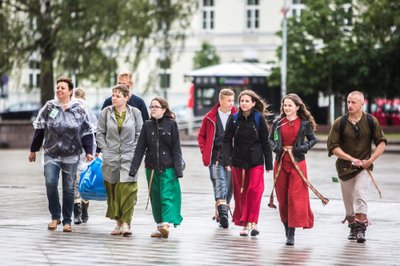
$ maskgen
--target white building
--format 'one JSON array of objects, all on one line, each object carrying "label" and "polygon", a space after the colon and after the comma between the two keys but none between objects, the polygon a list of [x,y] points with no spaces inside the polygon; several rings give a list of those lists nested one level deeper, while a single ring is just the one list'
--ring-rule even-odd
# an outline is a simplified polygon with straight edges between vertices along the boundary
[{"label": "white building", "polygon": [[[215,46],[222,63],[229,62],[241,62],[245,60],[258,60],[258,62],[265,63],[272,60],[276,60],[276,49],[281,43],[281,39],[275,34],[280,30],[283,16],[281,11],[285,1],[267,0],[198,0],[198,8],[193,17],[185,44],[185,49],[180,55],[174,56],[172,68],[167,70],[170,75],[170,89],[168,89],[168,98],[173,106],[186,104],[189,82],[184,80],[184,73],[191,71],[193,67],[193,59],[195,52],[199,51],[203,42],[207,42]],[[143,60],[135,71],[135,79],[134,92],[144,97],[147,101],[155,94],[163,95],[158,81],[148,77],[157,77],[160,72],[156,67],[156,61],[160,55],[159,48],[155,47],[147,58]],[[29,68],[14,70],[13,74],[18,73],[19,80],[10,80],[8,105],[14,102],[30,99],[39,99],[38,78],[41,73],[33,61],[28,64]],[[92,105],[102,103],[103,99],[111,94],[109,90],[91,88],[89,83],[81,82],[79,85],[87,89],[89,102]],[[289,15],[298,15],[302,7],[299,0],[289,0],[292,4]],[[120,60],[120,70],[130,69],[129,65]],[[145,88],[149,88],[147,93],[143,94]],[[28,94],[26,89],[33,87]]]},{"label": "white building", "polygon": [[[168,98],[174,97],[174,101],[171,105],[185,104],[187,97],[189,82],[184,80],[184,74],[193,69],[193,60],[196,51],[199,51],[203,42],[211,43],[216,49],[222,63],[229,62],[241,62],[245,60],[257,60],[263,63],[276,59],[276,50],[282,41],[276,34],[280,29],[282,18],[281,9],[284,1],[258,0],[199,0],[198,9],[193,17],[192,21],[185,44],[185,49],[178,57],[174,57],[173,65],[169,71],[170,75],[170,88],[168,91]],[[138,88],[145,87],[146,79],[150,74],[149,70],[153,70],[155,62],[159,53],[155,50],[154,53],[146,60],[141,63],[137,72],[137,82]],[[156,91],[160,91],[158,82],[156,82],[153,87]]]}]

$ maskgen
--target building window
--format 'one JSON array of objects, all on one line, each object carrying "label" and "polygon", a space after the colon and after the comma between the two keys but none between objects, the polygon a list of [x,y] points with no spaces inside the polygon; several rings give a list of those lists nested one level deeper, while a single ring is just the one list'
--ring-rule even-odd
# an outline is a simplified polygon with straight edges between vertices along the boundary
[{"label": "building window", "polygon": [[246,13],[246,25],[247,29],[258,29],[259,27],[259,20],[260,16],[259,5],[259,0],[247,0]]},{"label": "building window", "polygon": [[38,60],[32,59],[30,60],[29,61],[29,85],[28,83],[29,88],[33,88],[40,87],[40,63]]},{"label": "building window", "polygon": [[214,18],[215,20],[214,13],[215,15],[214,6],[214,0],[203,0],[203,6],[202,17],[203,21],[202,26],[203,30],[209,30],[214,29]]},{"label": "building window", "polygon": [[291,16],[298,17],[302,16],[301,15],[301,11],[305,8],[304,4],[301,3],[301,0],[292,0],[292,5],[290,10],[291,14]]}]

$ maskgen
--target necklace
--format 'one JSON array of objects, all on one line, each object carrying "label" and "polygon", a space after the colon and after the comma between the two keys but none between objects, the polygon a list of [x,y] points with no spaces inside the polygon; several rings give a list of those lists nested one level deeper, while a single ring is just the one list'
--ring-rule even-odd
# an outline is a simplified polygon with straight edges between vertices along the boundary
[{"label": "necklace", "polygon": [[293,126],[293,121],[294,121],[299,117],[297,116],[293,119],[286,118],[288,119],[288,124],[289,126]]},{"label": "necklace", "polygon": [[350,117],[350,116],[349,114],[348,119],[352,124],[356,124],[360,121],[362,116],[361,116],[358,118],[354,118]]},{"label": "necklace", "polygon": [[[287,118],[289,117],[285,117],[278,121],[278,124],[277,129],[287,124],[290,126],[293,126],[293,121],[295,121],[298,117],[297,115],[294,119],[290,120]],[[280,124],[285,118],[289,121],[286,121],[285,123],[281,124]]]}]

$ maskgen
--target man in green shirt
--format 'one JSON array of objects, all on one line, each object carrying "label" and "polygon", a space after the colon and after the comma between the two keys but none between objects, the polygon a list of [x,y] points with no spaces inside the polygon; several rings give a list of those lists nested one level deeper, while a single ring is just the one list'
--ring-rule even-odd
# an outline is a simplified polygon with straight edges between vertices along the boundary
[{"label": "man in green shirt", "polygon": [[[374,161],[384,152],[387,142],[387,140],[377,119],[371,115],[364,113],[362,109],[364,102],[364,94],[358,91],[353,91],[348,95],[347,100],[348,113],[343,116],[336,119],[329,133],[327,144],[329,152],[329,156],[333,155],[337,156],[336,167],[340,181],[342,193],[346,214],[346,219],[349,223],[350,233],[348,237],[349,240],[357,240],[358,244],[366,242],[365,235],[366,228],[368,224],[367,211],[367,194],[370,178],[368,171],[372,171]],[[371,144],[373,141],[376,148],[372,153]]]}]

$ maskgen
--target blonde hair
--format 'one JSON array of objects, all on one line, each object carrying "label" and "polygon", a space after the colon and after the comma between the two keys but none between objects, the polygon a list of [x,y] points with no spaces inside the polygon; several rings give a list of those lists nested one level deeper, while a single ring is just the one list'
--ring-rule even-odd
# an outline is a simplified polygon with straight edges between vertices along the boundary
[{"label": "blonde hair", "polygon": [[75,99],[76,98],[86,100],[86,93],[84,89],[82,88],[76,88],[74,92]]},{"label": "blonde hair", "polygon": [[128,78],[129,81],[132,81],[132,73],[129,71],[122,71],[124,72],[120,72],[118,76],[119,78],[123,77]]},{"label": "blonde hair", "polygon": [[227,89],[222,89],[219,93],[219,99],[222,99],[224,95],[225,96],[234,96],[234,94],[233,90],[226,88]]}]

